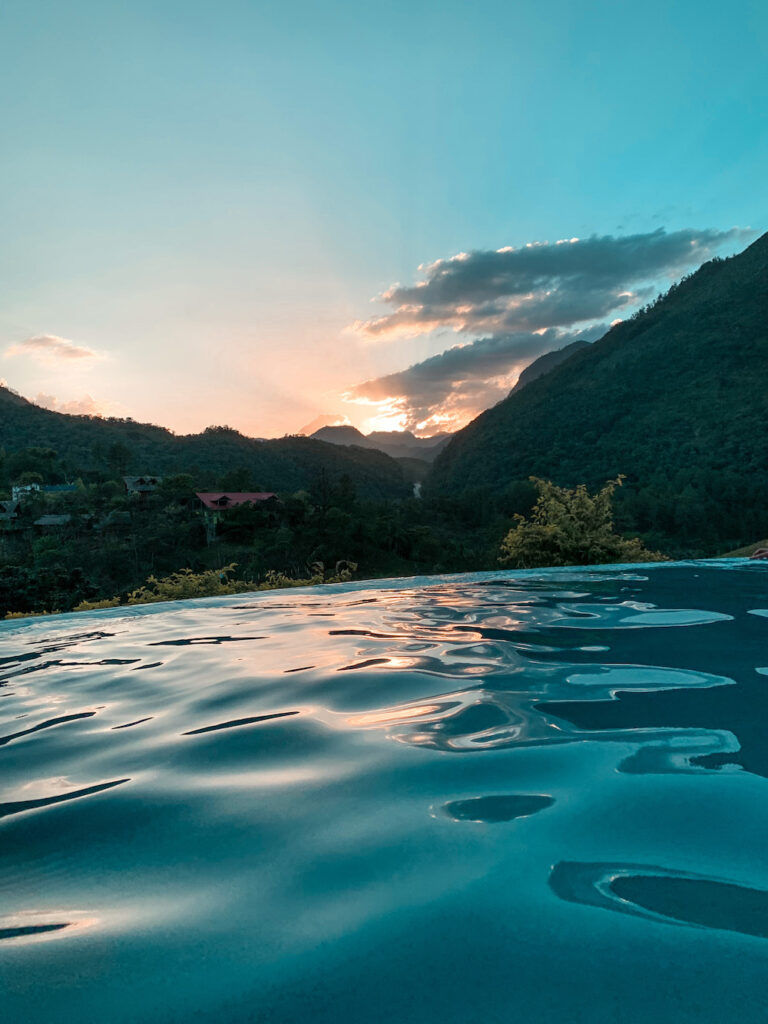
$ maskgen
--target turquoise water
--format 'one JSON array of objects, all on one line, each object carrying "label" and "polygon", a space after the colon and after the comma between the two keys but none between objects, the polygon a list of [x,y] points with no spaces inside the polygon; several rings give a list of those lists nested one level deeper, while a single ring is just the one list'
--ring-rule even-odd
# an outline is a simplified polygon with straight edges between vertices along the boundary
[{"label": "turquoise water", "polygon": [[472,575],[289,591],[8,623],[0,625],[0,1013],[4,1022],[357,1022],[766,1022],[768,1016],[768,565],[733,560],[599,569]]}]

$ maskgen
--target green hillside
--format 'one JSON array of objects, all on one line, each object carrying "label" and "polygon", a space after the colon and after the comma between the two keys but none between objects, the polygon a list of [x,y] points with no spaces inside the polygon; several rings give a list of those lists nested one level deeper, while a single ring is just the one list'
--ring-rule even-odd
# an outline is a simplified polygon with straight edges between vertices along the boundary
[{"label": "green hillside", "polygon": [[584,482],[593,487],[623,472],[628,477],[617,502],[620,528],[642,534],[656,547],[678,553],[717,553],[768,535],[768,234],[731,259],[708,262],[657,301],[482,415],[457,434],[437,460],[428,484],[429,493],[467,497],[483,493],[502,497],[530,475],[545,477],[565,486]]},{"label": "green hillside", "polygon": [[[348,474],[360,496],[369,500],[385,500],[410,495],[411,487],[397,462],[380,451],[338,446],[299,436],[265,441],[252,439],[226,427],[211,427],[197,435],[178,436],[161,427],[127,420],[73,416],[43,409],[0,387],[0,450],[5,449],[5,465],[0,465],[0,487],[14,478],[14,454],[30,448],[53,449],[57,454],[57,473],[68,479],[98,479],[106,473],[113,475],[148,473],[163,476],[179,473],[190,473],[199,489],[214,488],[225,475],[240,470],[244,483],[242,489],[291,492],[311,486],[322,474],[332,482]],[[61,482],[45,473],[45,467],[31,464],[28,456],[23,468],[42,471],[47,483]]]}]

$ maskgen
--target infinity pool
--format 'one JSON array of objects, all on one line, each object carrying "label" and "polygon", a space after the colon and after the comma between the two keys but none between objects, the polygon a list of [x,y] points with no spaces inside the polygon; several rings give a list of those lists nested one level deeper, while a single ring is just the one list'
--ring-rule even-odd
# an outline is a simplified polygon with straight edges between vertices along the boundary
[{"label": "infinity pool", "polygon": [[0,1012],[4,1022],[414,1022],[765,1023],[768,1008],[768,564],[723,560],[644,566],[497,573],[344,585],[9,622],[0,624]]}]

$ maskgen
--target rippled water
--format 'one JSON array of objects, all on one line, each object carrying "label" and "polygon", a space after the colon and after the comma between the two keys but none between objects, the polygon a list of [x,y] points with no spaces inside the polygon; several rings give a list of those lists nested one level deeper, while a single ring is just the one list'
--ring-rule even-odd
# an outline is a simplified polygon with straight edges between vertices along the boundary
[{"label": "rippled water", "polygon": [[740,561],[446,577],[262,594],[10,623],[0,625],[0,1013],[5,1021],[193,1021],[718,1022],[768,1021],[768,566]]}]

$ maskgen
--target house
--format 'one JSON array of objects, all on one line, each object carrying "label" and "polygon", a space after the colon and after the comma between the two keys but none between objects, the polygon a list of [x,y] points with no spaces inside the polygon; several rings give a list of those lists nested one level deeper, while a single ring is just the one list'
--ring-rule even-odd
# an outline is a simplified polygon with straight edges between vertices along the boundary
[{"label": "house", "polygon": [[55,485],[43,485],[41,489],[44,494],[49,494],[53,495],[67,493],[73,493],[77,492],[78,488],[76,484],[57,484]]},{"label": "house", "polygon": [[34,521],[34,526],[42,528],[57,528],[69,525],[72,521],[72,516],[69,514],[48,514],[41,517]]},{"label": "house", "polygon": [[37,483],[31,483],[12,487],[12,498],[15,500],[20,500],[33,494],[38,493],[54,495],[65,493],[73,493],[77,491],[77,485],[73,484],[45,485],[41,485]]},{"label": "house", "polygon": [[36,492],[40,492],[43,486],[35,482],[29,484],[13,486],[12,489],[12,499],[16,501],[20,501],[24,498]]},{"label": "house", "polygon": [[272,499],[276,499],[277,495],[273,492],[196,492],[196,495],[206,509],[213,511],[220,511],[248,504],[257,504]]},{"label": "house", "polygon": [[145,475],[143,476],[127,476],[123,477],[124,483],[127,491],[131,494],[137,494],[144,499],[146,495],[156,491],[162,482],[162,478],[157,476]]},{"label": "house", "polygon": [[216,534],[216,526],[223,512],[236,508],[250,505],[254,506],[266,502],[277,500],[277,495],[273,492],[196,492],[196,496],[202,503],[208,543],[212,542]]}]

